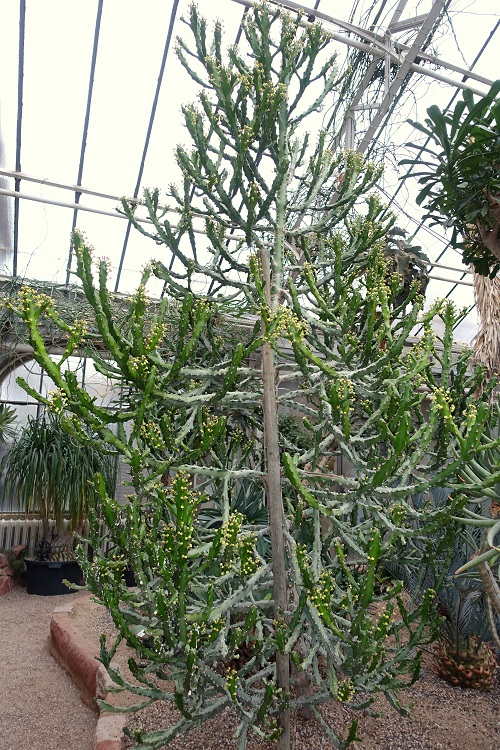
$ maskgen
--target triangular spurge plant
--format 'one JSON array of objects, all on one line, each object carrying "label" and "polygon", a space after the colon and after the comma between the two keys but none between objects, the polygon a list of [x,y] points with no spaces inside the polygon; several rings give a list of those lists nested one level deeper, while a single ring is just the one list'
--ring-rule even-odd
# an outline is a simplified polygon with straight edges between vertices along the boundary
[{"label": "triangular spurge plant", "polygon": [[[418,677],[420,646],[433,636],[433,593],[428,591],[421,606],[406,608],[399,583],[380,591],[375,582],[380,562],[413,561],[433,550],[425,544],[429,532],[449,522],[461,499],[451,497],[447,506],[415,508],[410,498],[433,485],[449,485],[458,467],[477,451],[489,406],[473,395],[479,380],[468,374],[466,353],[452,361],[452,330],[460,316],[449,303],[436,303],[427,313],[415,284],[399,307],[400,279],[388,272],[383,241],[394,221],[370,192],[380,172],[356,153],[330,150],[331,136],[320,131],[313,147],[304,126],[334,93],[338,78],[327,32],[303,17],[260,4],[249,11],[242,30],[252,54],[223,49],[220,23],[209,42],[206,23],[192,6],[188,23],[193,40],[179,43],[178,55],[201,89],[199,105],[183,108],[193,150],[176,150],[184,184],[168,191],[166,209],[157,190],[146,191],[144,201],[151,223],[139,223],[137,211],[124,200],[122,209],[137,229],[165,247],[165,257],[148,264],[125,319],[117,323],[111,312],[106,260],[98,261],[99,281],[94,281],[91,249],[79,232],[74,235],[77,271],[95,314],[103,346],[114,356],[110,361],[89,348],[98,369],[123,387],[120,408],[99,409],[71,376],[50,359],[37,328],[43,313],[58,322],[57,312],[26,292],[14,307],[28,324],[36,358],[55,380],[58,391],[48,400],[77,435],[84,421],[129,464],[134,494],[121,507],[100,488],[111,554],[102,555],[97,520],[92,525],[93,563],[85,565],[89,589],[109,608],[123,638],[136,648],[142,660],[131,663],[137,682],[132,686],[110,668],[113,677],[147,703],[167,698],[180,709],[178,722],[150,736],[136,734],[137,748],[157,748],[229,706],[237,713],[237,747],[245,747],[248,730],[278,739],[279,748],[290,748],[290,713],[305,708],[321,723],[336,748],[346,747],[356,735],[356,722],[344,733],[325,724],[318,707],[332,699],[367,709],[379,690],[398,708],[397,689]],[[166,298],[179,300],[175,327],[166,301],[149,316],[145,287],[152,274],[163,280]],[[251,490],[268,505],[259,523],[239,510],[235,500]],[[203,524],[209,499],[220,508],[220,523]],[[133,567],[137,586],[127,590],[120,575],[125,565]],[[67,346],[86,346],[85,335],[70,328]],[[443,334],[437,339],[432,324],[438,317]],[[409,337],[418,323],[423,331],[418,341]],[[108,667],[113,654],[103,649],[102,659]],[[364,211],[353,208],[365,197]],[[211,285],[200,294],[200,280]]]}]

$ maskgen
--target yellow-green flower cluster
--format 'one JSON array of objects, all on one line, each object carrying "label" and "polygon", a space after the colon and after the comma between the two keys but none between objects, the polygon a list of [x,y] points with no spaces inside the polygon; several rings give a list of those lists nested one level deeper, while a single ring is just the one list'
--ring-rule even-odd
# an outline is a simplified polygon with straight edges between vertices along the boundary
[{"label": "yellow-green flower cluster", "polygon": [[[241,146],[242,151],[247,150],[252,143],[254,139],[254,131],[253,126],[247,123],[244,127],[239,130],[239,135]],[[248,76],[241,76],[241,81],[247,91],[251,87],[251,82]]]},{"label": "yellow-green flower cluster", "polygon": [[223,224],[212,217],[206,218],[206,223],[207,231],[215,235],[215,236],[219,241],[223,241],[224,233],[225,229]]},{"label": "yellow-green flower cluster", "polygon": [[389,509],[387,514],[390,519],[397,526],[401,526],[406,517],[407,513],[407,509],[403,503],[399,502],[392,505]]},{"label": "yellow-green flower cluster", "polygon": [[296,340],[303,341],[309,331],[307,323],[296,315],[291,309],[280,304],[271,320],[276,323],[272,336],[273,339],[281,336],[290,340]]},{"label": "yellow-green flower cluster", "polygon": [[255,543],[255,536],[253,533],[249,533],[241,538],[239,544],[239,552],[241,563],[241,570],[243,575],[250,576],[254,574],[259,566],[259,562],[254,553]]},{"label": "yellow-green flower cluster", "polygon": [[242,430],[238,427],[231,432],[231,436],[232,440],[236,443],[238,443],[242,441],[244,437],[244,434]]},{"label": "yellow-green flower cluster", "polygon": [[97,259],[96,264],[96,266],[100,269],[103,265],[108,275],[111,272],[112,268],[112,264],[110,259],[106,256],[102,256]]},{"label": "yellow-green flower cluster", "polygon": [[454,318],[456,318],[458,314],[457,306],[453,300],[444,298],[436,300],[434,306],[436,313],[442,317],[445,317],[448,313]]},{"label": "yellow-green flower cluster", "polygon": [[352,409],[355,398],[355,388],[353,382],[347,378],[340,377],[329,381],[330,391],[330,397],[334,406],[337,406],[346,417]]},{"label": "yellow-green flower cluster", "polygon": [[224,575],[231,570],[236,548],[237,537],[240,534],[244,518],[241,513],[231,513],[227,521],[222,524],[221,531],[221,547],[223,556],[223,560],[221,564],[221,571]]},{"label": "yellow-green flower cluster", "polygon": [[344,336],[344,340],[349,344],[354,347],[358,347],[360,343],[360,341],[358,335],[353,331],[348,331]]},{"label": "yellow-green flower cluster", "polygon": [[474,403],[470,403],[467,408],[466,414],[467,418],[467,427],[471,427],[476,422],[477,416],[477,407]]},{"label": "yellow-green flower cluster", "polygon": [[340,702],[345,703],[351,702],[355,695],[355,688],[353,683],[350,677],[338,682],[337,698]]},{"label": "yellow-green flower cluster", "polygon": [[331,575],[326,571],[322,571],[319,579],[315,582],[314,586],[310,592],[308,597],[311,602],[316,608],[320,609],[324,607],[330,609],[332,590],[332,582]]},{"label": "yellow-green flower cluster", "polygon": [[162,546],[167,553],[169,558],[182,566],[187,562],[189,550],[193,547],[193,532],[194,528],[192,520],[183,519],[182,522],[177,525],[170,523],[164,526],[160,535]]},{"label": "yellow-green flower cluster", "polygon": [[71,337],[78,341],[82,339],[87,335],[88,329],[88,324],[86,320],[82,319],[76,319],[73,324],[70,328],[69,332]]},{"label": "yellow-green flower cluster", "polygon": [[144,340],[145,347],[148,352],[155,348],[157,345],[166,335],[168,328],[166,323],[155,322],[152,326],[149,334]]},{"label": "yellow-green flower cluster", "polygon": [[345,150],[345,160],[347,168],[359,170],[363,169],[364,161],[364,156],[360,153],[351,149]]},{"label": "yellow-green flower cluster", "polygon": [[47,393],[48,405],[48,409],[53,413],[57,414],[61,414],[68,406],[69,400],[66,394],[59,388]]},{"label": "yellow-green flower cluster", "polygon": [[453,420],[453,413],[455,409],[455,404],[453,403],[453,399],[449,391],[441,387],[437,387],[429,397],[429,399],[435,410],[440,413],[444,420],[451,423]]},{"label": "yellow-green flower cluster", "polygon": [[433,346],[436,339],[436,334],[430,327],[426,327],[423,336],[410,348],[406,357],[406,361],[409,367],[413,363],[420,361],[425,355],[427,350],[432,349]]},{"label": "yellow-green flower cluster", "polygon": [[203,430],[205,435],[210,436],[212,435],[214,431],[218,424],[218,417],[214,415],[209,415],[204,418],[204,425]]},{"label": "yellow-green flower cluster", "polygon": [[378,640],[381,638],[386,637],[390,628],[391,622],[394,622],[395,619],[393,613],[392,607],[388,606],[382,611],[377,620],[374,631],[374,639]]},{"label": "yellow-green flower cluster", "polygon": [[232,668],[228,668],[226,674],[225,690],[229,693],[233,701],[236,702],[237,698],[237,688],[239,680],[236,670]]},{"label": "yellow-green flower cluster", "polygon": [[207,622],[193,623],[190,630],[188,643],[186,647],[197,650],[202,646],[203,642],[212,642],[220,632],[224,623],[222,616]]},{"label": "yellow-green flower cluster", "polygon": [[230,572],[238,555],[240,562],[242,575],[252,575],[260,565],[254,551],[255,547],[255,535],[252,533],[242,533],[242,528],[245,518],[241,513],[230,513],[229,519],[221,526],[221,573],[224,575]]},{"label": "yellow-green flower cluster", "polygon": [[260,189],[258,184],[254,179],[249,185],[249,193],[250,201],[255,204],[258,200],[260,196]]},{"label": "yellow-green flower cluster", "polygon": [[130,369],[136,375],[144,377],[148,375],[150,371],[151,366],[149,361],[146,355],[141,355],[137,357],[130,357],[128,361]]},{"label": "yellow-green flower cluster", "polygon": [[137,288],[133,294],[129,297],[129,301],[134,304],[144,304],[147,302],[147,298],[145,284],[141,283]]},{"label": "yellow-green flower cluster", "polygon": [[5,307],[15,311],[20,308],[26,320],[30,320],[31,308],[34,307],[39,311],[46,311],[53,310],[55,307],[53,299],[49,295],[39,292],[35,289],[24,285],[19,291],[16,298],[13,302],[5,301]]},{"label": "yellow-green flower cluster", "polygon": [[248,257],[248,263],[250,271],[254,278],[260,278],[262,275],[262,265],[260,257],[257,253],[250,253]]},{"label": "yellow-green flower cluster", "polygon": [[155,422],[143,422],[140,429],[140,433],[146,441],[148,445],[157,450],[161,450],[166,446],[159,426]]}]

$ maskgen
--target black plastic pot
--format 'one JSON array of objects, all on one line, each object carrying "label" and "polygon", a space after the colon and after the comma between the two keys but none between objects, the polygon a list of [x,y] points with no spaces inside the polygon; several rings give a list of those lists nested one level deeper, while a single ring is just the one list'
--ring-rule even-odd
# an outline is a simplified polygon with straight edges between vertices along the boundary
[{"label": "black plastic pot", "polygon": [[67,587],[62,580],[68,580],[69,582],[81,585],[84,583],[82,570],[77,562],[73,560],[67,561],[42,561],[25,559],[26,570],[25,575],[25,580],[28,594],[32,594],[44,596],[50,596],[74,593],[74,590]]},{"label": "black plastic pot", "polygon": [[123,573],[123,577],[128,588],[129,587],[134,587],[138,584],[136,584],[135,575],[133,570],[129,568],[125,568]]}]

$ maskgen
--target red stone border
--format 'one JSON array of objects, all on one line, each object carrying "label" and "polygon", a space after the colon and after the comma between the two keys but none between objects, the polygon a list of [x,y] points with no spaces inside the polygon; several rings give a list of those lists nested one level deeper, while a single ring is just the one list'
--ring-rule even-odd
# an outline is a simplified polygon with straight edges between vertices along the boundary
[{"label": "red stone border", "polygon": [[[110,700],[108,690],[112,682],[104,666],[98,661],[95,646],[81,634],[72,621],[71,616],[73,607],[90,598],[90,594],[85,596],[69,604],[55,608],[50,625],[50,633],[48,641],[49,651],[60,665],[67,671],[80,691],[81,700],[94,711],[99,712],[96,699]],[[126,716],[103,711],[99,714],[94,743],[94,750],[122,750],[123,729],[126,723]]]}]

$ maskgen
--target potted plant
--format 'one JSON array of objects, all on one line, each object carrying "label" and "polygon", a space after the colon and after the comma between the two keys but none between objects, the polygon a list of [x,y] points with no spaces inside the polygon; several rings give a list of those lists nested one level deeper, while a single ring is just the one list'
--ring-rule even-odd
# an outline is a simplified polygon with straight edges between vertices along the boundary
[{"label": "potted plant", "polygon": [[76,533],[82,531],[90,505],[95,501],[94,476],[99,472],[103,475],[109,494],[113,494],[115,480],[114,461],[93,443],[90,434],[88,442],[82,442],[66,432],[59,418],[53,415],[46,414],[38,418],[29,417],[26,425],[14,439],[10,449],[1,462],[4,479],[1,502],[29,514],[34,514],[41,519],[41,533],[36,539],[26,559],[26,583],[29,594],[54,595],[72,591],[62,582],[82,583],[82,574],[74,555]]}]

